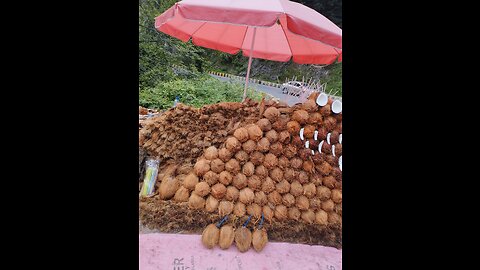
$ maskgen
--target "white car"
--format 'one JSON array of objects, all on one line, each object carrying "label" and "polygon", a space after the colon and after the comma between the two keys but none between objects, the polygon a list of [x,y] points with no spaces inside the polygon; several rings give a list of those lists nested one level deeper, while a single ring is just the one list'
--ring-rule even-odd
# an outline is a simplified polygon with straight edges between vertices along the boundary
[{"label": "white car", "polygon": [[282,92],[283,94],[287,94],[295,96],[299,96],[300,94],[304,92],[308,89],[306,84],[301,82],[295,81],[288,81],[290,82],[283,83],[282,86]]}]

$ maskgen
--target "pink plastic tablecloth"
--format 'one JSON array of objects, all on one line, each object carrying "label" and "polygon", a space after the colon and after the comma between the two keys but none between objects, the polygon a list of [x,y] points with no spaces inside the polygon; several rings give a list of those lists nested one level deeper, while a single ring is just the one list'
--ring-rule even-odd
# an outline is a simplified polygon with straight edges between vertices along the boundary
[{"label": "pink plastic tablecloth", "polygon": [[233,244],[228,250],[222,250],[217,247],[211,250],[203,247],[200,235],[163,234],[157,233],[139,235],[139,253],[140,257],[139,264],[139,270],[159,270],[220,270],[235,269],[242,270],[259,269],[263,270],[272,269],[303,269],[340,270],[342,267],[342,251],[331,247],[305,245],[301,244],[279,243],[269,242],[262,252],[258,253],[251,249],[245,253],[240,253]]}]

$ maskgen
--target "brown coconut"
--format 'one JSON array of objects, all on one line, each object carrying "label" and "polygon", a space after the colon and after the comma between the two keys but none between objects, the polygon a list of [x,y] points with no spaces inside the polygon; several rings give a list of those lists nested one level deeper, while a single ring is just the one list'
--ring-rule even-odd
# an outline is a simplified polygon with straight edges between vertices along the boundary
[{"label": "brown coconut", "polygon": [[313,161],[309,160],[305,161],[304,161],[302,165],[303,170],[307,172],[312,173],[314,172],[314,165]]},{"label": "brown coconut", "polygon": [[188,205],[190,209],[200,209],[204,208],[205,204],[205,199],[204,199],[193,192],[192,192],[188,201]]},{"label": "brown coconut", "polygon": [[337,182],[333,176],[327,176],[323,178],[323,185],[331,189],[335,188]]},{"label": "brown coconut", "polygon": [[299,158],[295,157],[290,160],[290,166],[294,169],[301,169],[303,165],[303,161]]},{"label": "brown coconut", "polygon": [[252,140],[248,140],[242,144],[242,148],[245,152],[250,154],[251,153],[256,150],[257,144],[255,141]]},{"label": "brown coconut", "polygon": [[220,248],[226,250],[224,249],[228,249],[232,244],[233,243],[235,234],[232,225],[223,225],[220,229],[219,241],[218,243]]},{"label": "brown coconut", "polygon": [[315,214],[315,223],[318,224],[323,225],[327,225],[328,223],[328,215],[326,211],[319,209]]},{"label": "brown coconut", "polygon": [[318,186],[322,184],[323,179],[320,174],[316,173],[310,175],[310,182],[314,184],[316,186]]},{"label": "brown coconut", "polygon": [[219,228],[217,228],[215,224],[209,224],[204,230],[202,234],[202,239],[201,239],[203,244],[206,248],[211,249],[218,243],[220,235],[220,231]]},{"label": "brown coconut", "polygon": [[307,111],[303,110],[297,110],[295,111],[294,111],[291,117],[292,120],[297,122],[302,125],[305,124],[308,119],[309,116]]},{"label": "brown coconut", "polygon": [[342,202],[342,193],[341,191],[337,189],[333,189],[331,192],[331,198],[333,201],[333,202],[337,204]]},{"label": "brown coconut", "polygon": [[260,139],[257,143],[257,145],[256,150],[261,152],[264,153],[268,152],[270,148],[270,143],[268,139],[264,137],[265,138]]},{"label": "brown coconut", "polygon": [[337,114],[334,114],[335,119],[336,117],[337,122],[341,122],[343,118],[343,114],[341,113]]},{"label": "brown coconut", "polygon": [[262,191],[257,191],[256,193],[255,191],[254,202],[255,203],[259,205],[262,206],[268,203],[268,199],[266,194]]},{"label": "brown coconut", "polygon": [[226,162],[230,160],[233,156],[233,153],[229,151],[229,150],[225,148],[221,148],[219,151],[219,159],[220,159],[224,162]]},{"label": "brown coconut", "polygon": [[314,197],[316,194],[316,186],[312,183],[308,183],[303,185],[303,195],[310,199]]},{"label": "brown coconut", "polygon": [[262,180],[257,175],[253,175],[247,178],[247,186],[251,189],[255,191],[257,191],[261,190],[262,184]]},{"label": "brown coconut", "polygon": [[290,182],[294,181],[297,178],[298,172],[296,171],[292,168],[286,168],[284,171],[284,176],[283,174],[284,179],[285,179]]},{"label": "brown coconut", "polygon": [[267,194],[275,190],[275,184],[273,180],[269,177],[266,177],[262,184],[262,191],[266,193]]},{"label": "brown coconut", "polygon": [[189,190],[182,186],[177,190],[177,191],[174,196],[174,201],[179,202],[187,202],[190,196],[190,194]]},{"label": "brown coconut", "polygon": [[275,143],[278,139],[278,135],[277,130],[276,132],[273,128],[272,130],[270,130],[265,134],[265,138],[267,138],[268,139],[270,143]]},{"label": "brown coconut", "polygon": [[316,125],[318,126],[322,124],[322,119],[323,119],[321,114],[317,112],[315,112],[310,114],[307,120],[308,125],[309,124]]},{"label": "brown coconut", "polygon": [[278,165],[278,158],[274,155],[270,153],[266,154],[264,159],[263,164],[267,169],[272,169]]},{"label": "brown coconut", "polygon": [[339,143],[339,137],[340,133],[337,131],[335,130],[331,132],[330,140],[331,144],[335,144]]},{"label": "brown coconut", "polygon": [[219,201],[211,195],[207,198],[205,205],[205,209],[206,211],[211,213],[216,211],[217,210],[219,205]]},{"label": "brown coconut", "polygon": [[341,224],[342,222],[342,218],[337,213],[333,212],[329,212],[328,215],[328,223],[331,224]]},{"label": "brown coconut", "polygon": [[241,150],[239,151],[235,154],[235,159],[238,160],[240,165],[242,165],[246,163],[248,161],[249,157],[249,156],[245,151]]},{"label": "brown coconut", "polygon": [[247,205],[253,202],[254,200],[254,194],[253,190],[247,187],[240,190],[239,197],[239,201]]},{"label": "brown coconut", "polygon": [[337,143],[336,145],[335,143],[335,156],[337,157],[342,156],[342,144]]},{"label": "brown coconut", "polygon": [[221,171],[223,172],[219,173],[219,182],[227,186],[232,182],[233,178],[232,174],[230,172],[226,171]]},{"label": "brown coconut", "polygon": [[202,176],[209,171],[210,171],[210,162],[204,159],[199,159],[194,166],[194,171],[197,176]]},{"label": "brown coconut", "polygon": [[189,190],[194,190],[195,187],[198,182],[198,178],[193,172],[189,174],[188,174],[185,178],[183,182],[183,186]]},{"label": "brown coconut", "polygon": [[321,209],[321,205],[322,201],[317,197],[312,197],[314,198],[310,198],[309,203],[309,208],[315,210]]},{"label": "brown coconut", "polygon": [[318,110],[318,106],[314,100],[307,100],[302,104],[302,108],[306,111],[312,113],[317,111]]},{"label": "brown coconut", "polygon": [[296,153],[297,155],[297,150],[295,146],[291,145],[288,145],[284,147],[284,149],[283,153],[285,157],[290,159],[294,157],[295,157]]},{"label": "brown coconut", "polygon": [[282,182],[280,181],[284,180],[284,173],[280,168],[276,167],[271,170],[269,175],[271,179],[277,182]]},{"label": "brown coconut", "polygon": [[255,203],[253,203],[246,206],[246,211],[248,215],[250,215],[255,218],[260,218],[262,213],[262,207],[259,205]]},{"label": "brown coconut", "polygon": [[331,195],[331,190],[328,188],[324,186],[318,186],[317,189],[316,195],[320,200],[325,201],[329,199],[330,199]]},{"label": "brown coconut", "polygon": [[212,160],[211,164],[210,162],[210,167],[211,171],[215,172],[216,173],[222,173],[220,172],[224,171],[224,163],[221,159],[217,158],[217,159]]},{"label": "brown coconut", "polygon": [[305,139],[313,140],[314,139],[314,135],[316,128],[316,126],[312,125],[309,124],[304,127],[304,130],[303,135]]},{"label": "brown coconut", "polygon": [[260,152],[258,151],[254,151],[250,156],[249,160],[256,166],[263,164],[265,156]]},{"label": "brown coconut", "polygon": [[262,212],[264,215],[265,220],[272,221],[274,214],[274,210],[267,205],[264,205],[262,208]]},{"label": "brown coconut", "polygon": [[302,161],[306,161],[311,159],[312,154],[311,152],[312,150],[308,148],[302,147],[298,152],[298,156]]},{"label": "brown coconut", "polygon": [[267,197],[269,202],[274,205],[277,205],[282,204],[282,197],[279,192],[275,190],[270,193],[269,193]]},{"label": "brown coconut", "polygon": [[172,198],[180,187],[180,183],[178,179],[170,175],[163,178],[159,188],[159,193],[160,199],[165,200]]},{"label": "brown coconut", "polygon": [[327,156],[332,154],[332,145],[328,144],[326,140],[322,145],[321,150],[321,152],[327,155]]},{"label": "brown coconut", "polygon": [[221,201],[218,206],[218,208],[219,212],[218,212],[220,216],[223,216],[231,214],[233,211],[234,204],[230,201]]},{"label": "brown coconut", "polygon": [[[326,128],[324,126],[320,126],[319,128],[318,126],[317,132],[318,130],[317,138],[319,141],[326,140],[328,132]],[[325,142],[326,144],[326,141]]]},{"label": "brown coconut", "polygon": [[220,199],[224,197],[226,193],[226,189],[225,185],[221,184],[222,183],[217,183],[211,187],[211,195],[217,199]]},{"label": "brown coconut", "polygon": [[290,190],[290,183],[286,180],[284,180],[276,184],[276,191],[281,194],[284,194],[289,192]]},{"label": "brown coconut", "polygon": [[278,167],[282,169],[288,168],[290,167],[290,163],[289,159],[284,156],[280,156],[278,159]]},{"label": "brown coconut", "polygon": [[216,147],[214,146],[210,146],[204,151],[204,155],[207,160],[213,160],[217,158],[218,156],[218,151]]},{"label": "brown coconut", "polygon": [[[316,151],[314,152],[317,153],[318,153],[318,148],[320,141],[316,140],[309,140],[309,149]],[[314,156],[313,154],[312,157]]]},{"label": "brown coconut", "polygon": [[303,171],[299,171],[298,176],[298,180],[301,184],[305,184],[309,182],[309,178],[308,173],[302,170]]},{"label": "brown coconut", "polygon": [[229,150],[231,153],[235,153],[236,151],[240,150],[240,149],[242,145],[238,139],[234,137],[229,137],[225,142],[225,148]]},{"label": "brown coconut", "polygon": [[300,219],[301,215],[301,214],[300,210],[296,207],[291,207],[289,208],[288,209],[288,217],[291,221],[292,220],[298,221]]},{"label": "brown coconut", "polygon": [[264,178],[267,176],[268,176],[268,170],[262,165],[260,165],[255,167],[255,171],[254,174],[263,179]]},{"label": "brown coconut", "polygon": [[327,162],[325,161],[320,165],[318,165],[314,168],[324,176],[329,175],[332,170],[332,166]]},{"label": "brown coconut", "polygon": [[324,161],[324,154],[322,154],[317,151],[316,150],[314,155],[312,155],[311,159],[314,163],[316,165],[321,165]]},{"label": "brown coconut", "polygon": [[261,128],[258,125],[252,124],[248,126],[247,125],[247,130],[249,135],[249,139],[256,141],[260,140],[263,136],[263,132]]},{"label": "brown coconut", "polygon": [[244,174],[240,173],[237,173],[233,178],[232,184],[238,189],[240,190],[247,186],[248,182],[247,183],[247,178]]},{"label": "brown coconut", "polygon": [[336,126],[337,125],[337,121],[334,117],[330,116],[329,116],[325,118],[323,122],[323,126],[325,127],[328,132],[332,132]]},{"label": "brown coconut", "polygon": [[307,210],[309,207],[309,201],[307,197],[303,195],[296,197],[296,207],[300,209],[301,210]]},{"label": "brown coconut", "polygon": [[290,207],[294,205],[296,201],[295,202],[295,197],[291,194],[289,193],[287,193],[282,196],[282,204],[288,207]]},{"label": "brown coconut", "polygon": [[264,111],[263,116],[269,120],[269,121],[274,122],[277,120],[280,115],[280,114],[279,110],[275,107],[269,107]]},{"label": "brown coconut", "polygon": [[275,206],[274,215],[277,220],[282,221],[287,219],[288,217],[288,210],[286,206],[280,204]]},{"label": "brown coconut", "polygon": [[249,139],[249,135],[247,129],[243,127],[242,127],[235,129],[233,136],[240,142],[245,142]]},{"label": "brown coconut", "polygon": [[298,136],[299,134],[300,128],[301,130],[300,124],[296,121],[289,121],[287,124],[287,130],[290,134],[294,136]]},{"label": "brown coconut", "polygon": [[238,161],[235,159],[233,158],[229,160],[225,163],[225,170],[233,174],[237,174],[240,170],[240,165]]},{"label": "brown coconut", "polygon": [[275,143],[274,143],[270,145],[270,149],[269,152],[273,154],[278,157],[282,154],[283,150],[283,145],[281,143],[277,142]]},{"label": "brown coconut", "polygon": [[210,193],[210,186],[205,182],[200,182],[195,186],[195,190],[193,192],[199,196],[203,197]]},{"label": "brown coconut", "polygon": [[329,200],[322,202],[322,209],[327,212],[331,212],[334,211],[334,206],[335,206],[334,202],[330,199]]},{"label": "brown coconut", "polygon": [[263,249],[266,245],[268,241],[268,236],[266,231],[263,227],[262,229],[255,229],[252,235],[252,246],[253,246],[255,251],[259,252],[263,250]]},{"label": "brown coconut", "polygon": [[330,104],[326,104],[325,106],[321,107],[319,111],[321,115],[325,117],[331,115],[332,111],[331,113],[331,108]]},{"label": "brown coconut", "polygon": [[252,234],[250,230],[245,227],[241,227],[236,229],[235,234],[235,243],[237,247],[238,250],[243,253],[244,252],[248,251],[250,247],[252,239]]},{"label": "brown coconut", "polygon": [[341,216],[342,214],[342,205],[341,203],[339,204],[335,204],[334,211]]},{"label": "brown coconut", "polygon": [[340,133],[342,133],[342,122],[337,122],[337,124],[335,128],[333,129],[339,132]]},{"label": "brown coconut", "polygon": [[224,199],[228,200],[229,201],[236,201],[238,199],[239,195],[239,191],[236,187],[232,186],[228,186],[226,189],[226,193]]},{"label": "brown coconut", "polygon": [[238,217],[243,217],[246,213],[246,205],[241,202],[236,202],[234,207],[233,214]]},{"label": "brown coconut", "polygon": [[247,176],[252,176],[255,172],[255,167],[253,163],[251,162],[247,162],[243,165],[242,169],[242,173]]},{"label": "brown coconut", "polygon": [[314,211],[310,209],[309,209],[305,211],[302,211],[301,216],[302,220],[307,223],[309,224],[313,224],[315,221],[316,216]]},{"label": "brown coconut", "polygon": [[281,144],[285,144],[289,142],[291,137],[289,136],[291,136],[289,132],[290,131],[285,130],[281,131],[278,135],[278,142],[283,143]]},{"label": "brown coconut", "polygon": [[209,184],[211,186],[217,183],[219,179],[219,175],[216,173],[212,171],[208,171],[203,177],[203,178],[207,184]]},{"label": "brown coconut", "polygon": [[257,127],[258,125],[262,131],[265,132],[266,132],[272,129],[271,122],[266,118],[261,118],[263,119],[259,119],[256,123]]},{"label": "brown coconut", "polygon": [[290,194],[291,194],[296,197],[303,195],[303,188],[302,184],[301,184],[296,180],[297,181],[293,181],[290,186]]}]

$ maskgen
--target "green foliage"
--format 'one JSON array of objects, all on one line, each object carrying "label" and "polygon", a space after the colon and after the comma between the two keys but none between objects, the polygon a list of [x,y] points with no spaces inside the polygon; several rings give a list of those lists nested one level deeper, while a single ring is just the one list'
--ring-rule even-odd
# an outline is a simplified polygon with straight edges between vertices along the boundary
[{"label": "green foliage", "polygon": [[[180,102],[196,107],[200,107],[206,104],[211,104],[225,101],[236,102],[241,102],[243,95],[244,87],[241,83],[226,82],[222,82],[208,75],[204,75],[191,79],[179,79],[160,82],[154,87],[140,89],[139,102],[141,106],[151,108],[166,109],[172,107],[176,96],[179,97]],[[250,87],[247,91],[247,96],[256,100],[260,100],[261,96],[258,92],[253,91]]]},{"label": "green foliage", "polygon": [[323,81],[327,83],[326,87],[326,92],[329,93],[333,94],[337,96],[342,96],[342,65],[341,63],[337,63],[331,65],[327,67],[326,68],[328,72],[325,80]]}]

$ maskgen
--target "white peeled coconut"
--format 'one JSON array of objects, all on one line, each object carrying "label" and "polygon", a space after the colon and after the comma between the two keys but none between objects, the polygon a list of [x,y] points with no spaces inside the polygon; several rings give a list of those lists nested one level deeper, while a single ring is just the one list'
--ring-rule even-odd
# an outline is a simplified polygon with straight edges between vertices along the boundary
[{"label": "white peeled coconut", "polygon": [[335,100],[332,104],[331,109],[333,113],[337,114],[342,112],[342,102],[339,100]]},{"label": "white peeled coconut", "polygon": [[342,171],[342,156],[340,156],[338,161],[340,170]]},{"label": "white peeled coconut", "polygon": [[328,96],[324,93],[322,93],[317,97],[316,102],[319,106],[324,106],[326,105],[328,101]]}]

